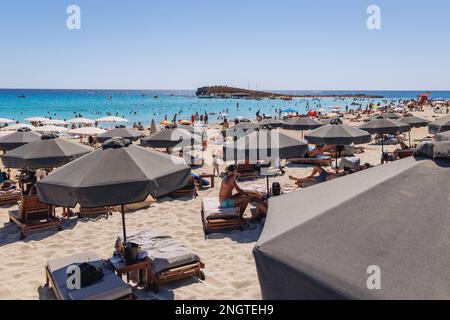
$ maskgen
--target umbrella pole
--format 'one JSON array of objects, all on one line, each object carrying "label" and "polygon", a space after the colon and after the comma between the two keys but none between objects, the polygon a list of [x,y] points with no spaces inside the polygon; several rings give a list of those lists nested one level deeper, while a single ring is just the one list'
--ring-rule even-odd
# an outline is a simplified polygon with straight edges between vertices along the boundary
[{"label": "umbrella pole", "polygon": [[411,130],[410,128],[409,135],[409,147],[412,148],[411,133],[412,128]]},{"label": "umbrella pole", "polygon": [[128,243],[127,242],[126,232],[125,219],[125,209],[124,205],[121,205],[122,221],[123,226],[123,230],[124,244]]},{"label": "umbrella pole", "polygon": [[381,163],[384,164],[384,133],[381,138],[382,140],[382,156]]}]

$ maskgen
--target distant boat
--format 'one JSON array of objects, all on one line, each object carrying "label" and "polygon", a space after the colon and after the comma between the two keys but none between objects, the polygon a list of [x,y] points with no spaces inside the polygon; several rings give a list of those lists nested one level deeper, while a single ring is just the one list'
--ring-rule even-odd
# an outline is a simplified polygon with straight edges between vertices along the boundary
[{"label": "distant boat", "polygon": [[20,95],[18,95],[17,98],[26,98],[26,96],[22,94]]},{"label": "distant boat", "polygon": [[156,95],[155,97],[154,95],[154,99],[159,99],[159,96]]}]

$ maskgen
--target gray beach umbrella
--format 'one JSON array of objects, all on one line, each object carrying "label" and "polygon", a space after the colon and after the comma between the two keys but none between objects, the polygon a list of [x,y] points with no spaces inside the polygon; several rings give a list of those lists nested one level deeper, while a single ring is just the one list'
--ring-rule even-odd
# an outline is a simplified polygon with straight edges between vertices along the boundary
[{"label": "gray beach umbrella", "polygon": [[448,115],[430,123],[429,126],[429,133],[431,134],[435,134],[443,132],[448,131],[450,130],[450,115]]},{"label": "gray beach umbrella", "polygon": [[406,132],[410,130],[410,125],[399,121],[386,118],[380,116],[380,117],[375,118],[368,122],[362,125],[360,128],[372,134],[378,134],[382,135],[382,152],[384,155],[384,134],[396,134],[400,132]]},{"label": "gray beach umbrella", "polygon": [[[450,185],[448,181],[450,161],[411,157],[350,175],[269,200],[269,210],[263,232],[253,252],[263,300],[326,300],[343,299],[368,300],[450,299],[450,271],[448,267],[450,259],[450,236],[449,203]],[[381,290],[369,290],[367,285],[369,277],[381,271]],[[450,156],[448,147],[446,156]]]},{"label": "gray beach umbrella", "polygon": [[436,141],[450,141],[450,131],[447,131],[440,133],[436,135],[436,138],[435,136]]},{"label": "gray beach umbrella", "polygon": [[[339,152],[343,146],[354,144],[360,144],[369,143],[371,140],[371,135],[367,132],[357,128],[344,124],[341,119],[335,118],[330,121],[330,124],[325,125],[319,128],[314,130],[306,135],[305,138],[309,143],[317,145],[336,145]],[[336,169],[338,166],[338,151],[336,154]]]},{"label": "gray beach umbrella", "polygon": [[9,151],[17,148],[32,142],[40,140],[41,135],[37,133],[33,132],[28,128],[24,128],[0,138],[0,150]]},{"label": "gray beach umbrella", "polygon": [[268,126],[272,127],[273,128],[280,128],[283,126],[284,122],[284,121],[276,119],[264,119],[258,123],[261,127]]},{"label": "gray beach umbrella", "polygon": [[126,240],[125,220],[123,206],[143,201],[150,195],[156,198],[174,191],[189,183],[191,175],[191,170],[181,158],[171,156],[155,151],[132,145],[130,141],[122,138],[115,138],[105,142],[101,148],[55,171],[37,184],[38,197],[42,202],[63,207],[74,207],[78,204],[87,208],[122,205],[124,239]]},{"label": "gray beach umbrella", "polygon": [[258,124],[257,124],[249,122],[241,122],[226,130],[222,131],[223,136],[225,137],[229,136],[230,137],[240,137],[244,135],[242,134],[248,131],[252,132],[258,130],[262,127]]},{"label": "gray beach umbrella", "polygon": [[150,135],[154,134],[158,131],[157,130],[156,124],[154,119],[152,119],[150,130]]},{"label": "gray beach umbrella", "polygon": [[394,113],[385,113],[381,115],[383,116],[382,117],[389,119],[396,120],[400,119],[402,117],[398,114]]},{"label": "gray beach umbrella", "polygon": [[143,135],[143,133],[133,130],[129,128],[121,127],[119,127],[111,130],[105,133],[101,134],[97,136],[97,141],[101,143],[102,143],[110,139],[117,137],[123,138],[132,141],[136,141],[140,139]]},{"label": "gray beach umbrella", "polygon": [[274,160],[277,158],[284,159],[299,158],[304,157],[308,149],[308,142],[304,140],[299,140],[282,133],[276,130],[259,130],[251,133],[231,143],[226,144],[223,149],[224,161],[228,161],[232,160],[236,161],[241,160]]},{"label": "gray beach umbrella", "polygon": [[141,139],[141,145],[145,147],[154,148],[162,148],[185,147],[189,147],[197,144],[201,144],[201,137],[184,129],[174,128],[166,128],[148,137]]},{"label": "gray beach umbrella", "polygon": [[[406,123],[406,124],[410,125],[411,128],[418,128],[427,126],[429,123],[430,122],[426,120],[421,118],[410,115],[409,115],[400,119],[400,122]],[[409,132],[409,141],[410,147],[412,147],[411,134],[411,129]]]},{"label": "gray beach umbrella", "polygon": [[66,164],[91,152],[94,149],[77,143],[70,142],[51,134],[45,134],[47,135],[42,135],[40,140],[32,142],[11,151],[1,157],[4,166],[8,168],[27,169],[57,168]]},{"label": "gray beach umbrella", "polygon": [[313,130],[318,128],[324,125],[324,123],[322,123],[311,118],[307,117],[297,117],[287,121],[283,124],[282,128],[288,130],[292,130],[301,131],[302,133],[302,137],[304,136],[303,132],[307,130]]}]

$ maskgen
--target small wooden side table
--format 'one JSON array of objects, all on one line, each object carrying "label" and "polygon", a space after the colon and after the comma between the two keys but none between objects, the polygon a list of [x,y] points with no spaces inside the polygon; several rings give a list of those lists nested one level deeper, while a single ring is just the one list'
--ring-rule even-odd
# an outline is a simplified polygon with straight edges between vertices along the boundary
[{"label": "small wooden side table", "polygon": [[144,272],[145,277],[144,278],[144,282],[146,290],[148,290],[152,284],[151,265],[151,259],[148,257],[132,265],[126,265],[124,261],[120,260],[114,258],[109,260],[112,266],[119,277],[122,278],[125,273],[126,275],[127,283],[129,283],[129,273],[137,271],[138,275],[139,281],[141,281],[141,272]]},{"label": "small wooden side table", "polygon": [[211,183],[210,186],[213,190],[215,187],[215,175],[213,174],[205,174],[207,173],[199,175],[199,188],[202,189],[203,189],[203,179],[210,179]]}]

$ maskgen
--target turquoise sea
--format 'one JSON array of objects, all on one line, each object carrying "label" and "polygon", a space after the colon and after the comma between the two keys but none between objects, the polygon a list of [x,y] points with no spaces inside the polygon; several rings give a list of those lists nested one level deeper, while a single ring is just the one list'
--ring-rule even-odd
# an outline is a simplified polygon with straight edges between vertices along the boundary
[{"label": "turquoise sea", "polygon": [[[275,109],[293,109],[303,113],[309,110],[316,110],[322,108],[328,111],[330,106],[340,106],[352,108],[358,108],[351,103],[360,103],[363,108],[370,103],[379,103],[383,104],[387,101],[397,101],[403,99],[416,99],[416,95],[421,91],[276,91],[287,94],[321,95],[332,94],[361,94],[384,96],[384,99],[329,99],[323,98],[319,100],[309,99],[295,99],[291,101],[275,100],[217,99],[200,99],[196,97],[194,91],[183,91],[101,90],[42,90],[0,89],[0,118],[8,118],[20,121],[30,117],[41,116],[64,120],[68,120],[80,114],[84,117],[94,119],[109,115],[123,116],[132,122],[140,122],[147,126],[154,119],[159,122],[166,116],[171,120],[176,113],[179,119],[188,118],[195,112],[204,113],[209,113],[210,122],[215,122],[219,114],[228,112],[230,120],[239,115],[253,119],[258,110],[263,114],[275,116]],[[450,100],[450,91],[433,92],[430,98],[435,99],[445,99]]]}]

